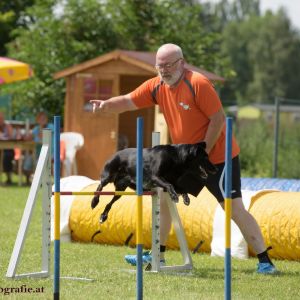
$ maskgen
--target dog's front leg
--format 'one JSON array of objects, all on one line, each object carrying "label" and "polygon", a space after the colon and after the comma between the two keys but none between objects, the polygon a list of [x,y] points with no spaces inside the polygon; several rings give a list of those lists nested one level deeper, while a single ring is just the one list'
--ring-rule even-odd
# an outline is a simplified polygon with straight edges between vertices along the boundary
[{"label": "dog's front leg", "polygon": [[172,200],[173,201],[177,203],[178,203],[179,199],[177,194],[173,186],[173,185],[161,178],[157,176],[152,176],[151,179],[153,183],[160,187],[164,188],[169,194]]},{"label": "dog's front leg", "polygon": [[110,211],[112,206],[114,203],[115,202],[121,197],[121,195],[117,195],[115,196],[114,196],[110,202],[106,205],[104,210],[101,214],[99,221],[101,224],[105,222],[107,220],[109,211]]},{"label": "dog's front leg", "polygon": [[[99,221],[100,223],[104,223],[107,220],[109,211],[110,211],[112,206],[121,196],[122,195],[115,195],[110,202],[106,205],[104,210],[101,215]],[[125,191],[125,190],[129,185],[128,177],[123,177],[121,178],[117,178],[115,183],[114,181],[114,184],[117,192],[118,191]]]},{"label": "dog's front leg", "polygon": [[186,194],[182,194],[184,204],[187,206],[191,205],[190,204],[190,199],[188,195],[189,194],[184,193]]},{"label": "dog's front leg", "polygon": [[[91,208],[94,209],[98,204],[99,203],[99,199],[100,195],[95,195],[92,200],[91,203]],[[103,187],[102,183],[100,181],[100,183],[97,188],[96,191],[98,192],[102,191]]]}]

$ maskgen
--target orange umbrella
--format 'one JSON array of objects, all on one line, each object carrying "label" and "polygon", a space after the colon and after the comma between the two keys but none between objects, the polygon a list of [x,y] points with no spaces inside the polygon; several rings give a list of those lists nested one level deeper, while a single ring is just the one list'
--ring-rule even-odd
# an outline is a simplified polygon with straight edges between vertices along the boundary
[{"label": "orange umbrella", "polygon": [[19,61],[4,57],[0,57],[0,84],[10,83],[13,82],[23,80],[30,78],[33,74],[31,67],[27,64]]}]

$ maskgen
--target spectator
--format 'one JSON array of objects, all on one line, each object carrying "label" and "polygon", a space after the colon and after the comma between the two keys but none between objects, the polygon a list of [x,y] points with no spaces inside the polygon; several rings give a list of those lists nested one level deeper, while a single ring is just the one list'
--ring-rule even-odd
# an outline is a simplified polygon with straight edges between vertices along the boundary
[{"label": "spectator", "polygon": [[[25,139],[30,140],[32,140],[37,143],[36,148],[36,157],[37,159],[39,155],[41,150],[42,144],[42,135],[43,129],[51,129],[52,131],[52,136],[54,131],[54,126],[53,124],[48,122],[48,117],[46,113],[42,111],[37,114],[36,119],[36,123],[37,123],[32,130],[26,137],[25,135]],[[33,159],[32,155],[29,153],[24,157],[23,171],[26,177],[26,183],[30,185],[30,177],[33,171]],[[53,157],[53,152],[54,142],[52,138],[52,140],[52,155]]]},{"label": "spectator", "polygon": [[[15,149],[6,149],[4,150],[3,151],[3,163],[2,161],[3,166],[3,170],[6,174],[7,178],[6,181],[6,185],[10,185],[12,184],[12,180],[11,176],[13,168],[14,150]],[[3,112],[0,112],[0,139],[2,140],[6,140],[13,139],[13,129],[11,125],[9,123],[5,122],[5,116]]]},{"label": "spectator", "polygon": [[[39,112],[36,117],[36,121],[37,125],[33,128],[31,133],[30,138],[37,143],[37,147],[36,152],[37,156],[39,156],[42,144],[42,135],[43,129],[51,129],[53,135],[54,130],[54,126],[53,124],[48,122],[48,117],[46,113],[42,111],[43,112]],[[52,147],[54,144],[55,143],[52,143]]]}]

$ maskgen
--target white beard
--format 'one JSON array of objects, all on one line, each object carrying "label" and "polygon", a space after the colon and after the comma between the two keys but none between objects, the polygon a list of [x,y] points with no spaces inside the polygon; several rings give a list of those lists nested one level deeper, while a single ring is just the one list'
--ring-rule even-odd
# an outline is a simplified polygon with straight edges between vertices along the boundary
[{"label": "white beard", "polygon": [[175,71],[172,75],[168,75],[164,76],[160,73],[162,72],[158,72],[160,79],[165,83],[170,86],[174,85],[180,78],[182,76],[182,72],[179,70]]}]

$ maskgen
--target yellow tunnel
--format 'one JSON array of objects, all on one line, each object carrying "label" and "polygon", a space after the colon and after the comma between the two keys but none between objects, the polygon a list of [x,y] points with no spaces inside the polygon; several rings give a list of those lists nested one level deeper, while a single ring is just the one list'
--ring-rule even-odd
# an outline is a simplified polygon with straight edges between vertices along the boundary
[{"label": "yellow tunnel", "polygon": [[[92,196],[76,196],[72,204],[69,222],[72,240],[77,241],[121,245],[127,244],[134,247],[135,246],[136,214],[136,196],[122,196],[112,207],[107,220],[104,224],[99,224],[99,218],[105,206],[113,196],[100,196],[100,201],[97,207],[93,211],[90,206]],[[296,260],[300,260],[300,192],[261,191],[252,198],[249,211],[255,218],[261,228],[266,245],[270,245],[274,248],[269,252],[272,257]],[[216,208],[218,204],[214,197],[204,188],[197,198],[191,196],[191,205],[185,206],[181,199],[177,207],[185,232],[189,249],[193,250],[201,242],[203,242],[199,251],[210,252],[213,233],[213,224]],[[151,204],[151,196],[143,196],[143,243],[145,248],[151,248],[151,225],[152,221]],[[166,246],[171,249],[178,249],[179,247],[173,227]],[[82,191],[95,191],[98,184],[93,184],[84,188]],[[114,190],[113,185],[109,185],[103,190],[108,191]]]}]

